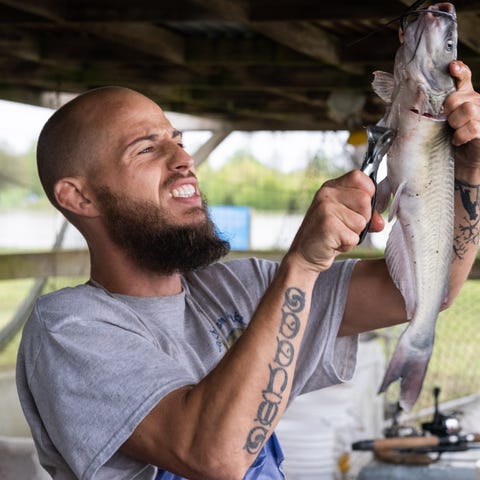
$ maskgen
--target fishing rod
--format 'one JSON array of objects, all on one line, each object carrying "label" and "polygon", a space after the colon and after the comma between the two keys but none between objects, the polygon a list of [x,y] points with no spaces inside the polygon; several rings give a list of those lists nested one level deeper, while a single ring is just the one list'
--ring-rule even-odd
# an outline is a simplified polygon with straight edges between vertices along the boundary
[{"label": "fishing rod", "polygon": [[[453,446],[457,450],[462,450],[470,448],[470,444],[480,442],[480,433],[467,433],[469,434],[458,435],[460,434],[442,436],[432,435],[417,436],[395,437],[371,439],[357,441],[352,444],[352,449],[358,451],[372,451],[391,450],[414,451],[451,451]],[[476,448],[480,448],[479,444]]]},{"label": "fishing rod", "polygon": [[[439,402],[440,388],[436,386],[433,390],[434,402],[434,412],[432,420],[422,423],[422,432],[412,428],[401,427],[398,422],[397,417],[401,410],[398,404],[396,413],[394,413],[392,425],[386,429],[384,438],[376,438],[357,441],[352,444],[352,451],[371,451],[382,461],[399,464],[426,464],[438,461],[442,453],[463,451],[473,449],[480,449],[480,433],[462,433],[460,423],[454,415],[445,415],[439,411]],[[424,455],[430,453],[438,453],[438,458],[431,458]]]}]

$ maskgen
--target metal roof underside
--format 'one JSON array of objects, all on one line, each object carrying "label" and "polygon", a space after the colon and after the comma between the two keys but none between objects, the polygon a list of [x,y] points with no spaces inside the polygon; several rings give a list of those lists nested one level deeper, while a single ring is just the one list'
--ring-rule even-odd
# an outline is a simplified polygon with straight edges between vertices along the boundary
[{"label": "metal roof underside", "polygon": [[[237,130],[301,130],[354,129],[377,121],[384,113],[384,105],[371,89],[372,71],[377,70],[392,71],[394,55],[398,45],[397,22],[384,26],[399,15],[414,0],[346,0],[339,2],[299,0],[135,0],[0,0],[0,99],[55,107],[60,93],[77,93],[103,85],[122,85],[136,89],[153,98],[166,110],[202,116],[220,121]],[[472,68],[476,89],[480,87],[480,0],[461,0],[454,2],[457,9],[459,36],[459,57]]]}]

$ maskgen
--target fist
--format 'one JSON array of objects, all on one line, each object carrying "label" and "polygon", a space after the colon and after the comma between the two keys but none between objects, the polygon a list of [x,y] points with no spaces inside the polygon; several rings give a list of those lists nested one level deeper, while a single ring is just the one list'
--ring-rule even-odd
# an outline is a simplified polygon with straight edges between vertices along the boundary
[{"label": "fist", "polygon": [[449,95],[445,101],[444,108],[449,124],[454,130],[452,138],[452,142],[455,147],[455,157],[457,166],[467,168],[476,168],[480,167],[480,94],[475,91],[472,85],[471,72],[469,68],[461,61],[455,61],[450,63],[450,72],[454,78],[456,83],[457,90]]},{"label": "fist", "polygon": [[[326,182],[317,192],[298,232],[292,244],[290,251],[296,252],[308,268],[318,272],[328,269],[339,254],[349,251],[358,244],[360,234],[366,226],[371,217],[371,201],[375,191],[375,187],[371,179],[359,170],[355,170],[338,178]],[[380,215],[375,211],[370,227],[370,231],[380,231],[383,227],[383,221]]]}]

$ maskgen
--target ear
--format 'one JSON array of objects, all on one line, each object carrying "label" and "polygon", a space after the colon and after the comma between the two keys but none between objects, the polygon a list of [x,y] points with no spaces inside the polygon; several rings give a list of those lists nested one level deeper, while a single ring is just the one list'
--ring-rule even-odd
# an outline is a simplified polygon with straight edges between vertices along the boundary
[{"label": "ear", "polygon": [[93,218],[99,215],[99,212],[88,190],[85,186],[83,178],[79,177],[67,177],[58,180],[54,187],[54,193],[56,200],[61,207],[80,216]]}]

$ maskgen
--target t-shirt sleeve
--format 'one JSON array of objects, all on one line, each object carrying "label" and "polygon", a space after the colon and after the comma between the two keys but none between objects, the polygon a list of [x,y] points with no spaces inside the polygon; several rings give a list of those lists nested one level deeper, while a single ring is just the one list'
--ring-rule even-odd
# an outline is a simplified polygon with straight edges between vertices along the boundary
[{"label": "t-shirt sleeve", "polygon": [[[300,350],[292,390],[291,400],[300,394],[319,389],[349,380],[355,371],[358,336],[338,337],[339,328],[343,317],[348,291],[351,276],[356,260],[335,261],[330,268],[319,275],[314,287],[311,310],[307,327]],[[278,270],[278,262],[273,262],[266,260],[253,258],[246,260],[237,260],[230,263],[230,267],[234,270],[236,279],[247,288],[251,299],[250,311],[253,312]],[[218,285],[218,289],[227,287]]]},{"label": "t-shirt sleeve", "polygon": [[339,337],[338,333],[343,318],[351,275],[356,262],[355,260],[348,260],[335,262],[330,269],[320,274],[313,291],[312,305],[308,325],[302,343],[297,364],[294,383],[292,390],[291,400],[298,395],[350,380],[355,370],[358,341],[358,335]]},{"label": "t-shirt sleeve", "polygon": [[[167,393],[181,386],[194,383],[195,379],[171,356],[161,348],[142,323],[131,311],[119,302],[102,305],[102,300],[83,302],[81,315],[73,301],[69,316],[59,315],[55,323],[55,306],[48,305],[49,321],[45,324],[42,303],[38,304],[33,314],[33,323],[43,324],[43,328],[37,328],[41,335],[33,345],[24,345],[22,350],[33,357],[24,363],[33,366],[27,373],[26,380],[35,400],[35,406],[44,422],[49,437],[76,476],[80,478],[92,478],[96,471],[109,460],[147,414]],[[116,478],[134,478],[118,472]],[[59,312],[65,313],[65,306],[56,306]],[[110,321],[112,314],[116,317],[114,324]],[[141,470],[146,465],[137,465]]]}]

